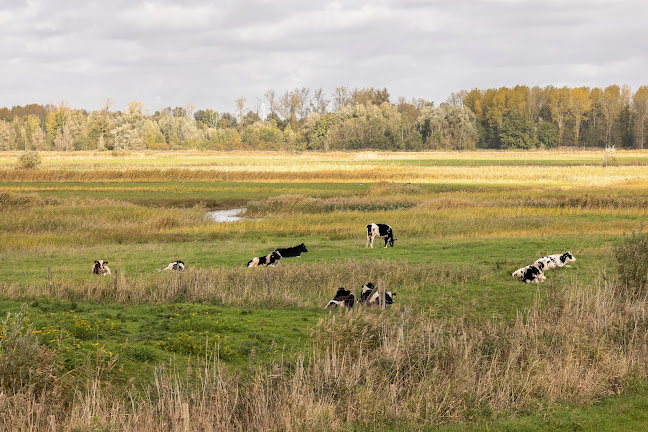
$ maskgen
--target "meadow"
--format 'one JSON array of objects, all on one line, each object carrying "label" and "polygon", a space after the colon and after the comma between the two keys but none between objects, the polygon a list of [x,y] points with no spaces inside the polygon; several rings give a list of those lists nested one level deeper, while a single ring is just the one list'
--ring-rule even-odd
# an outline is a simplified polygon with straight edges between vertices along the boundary
[{"label": "meadow", "polygon": [[[173,430],[569,430],[594,426],[607,430],[626,430],[645,423],[648,318],[645,297],[623,294],[617,276],[616,249],[635,232],[642,232],[648,215],[648,151],[616,152],[616,165],[602,166],[602,151],[563,150],[530,152],[326,153],[200,152],[41,152],[43,163],[37,170],[15,169],[16,153],[0,152],[0,312],[4,317],[0,359],[2,427],[47,430],[148,430],[161,427]],[[384,311],[366,307],[343,312],[322,309],[341,285],[358,292],[363,283],[380,279],[397,295],[396,304]],[[572,267],[549,271],[543,285],[524,284],[511,278],[512,272],[542,256],[569,250],[578,258]],[[274,268],[244,268],[250,258],[304,242],[310,251],[298,259],[284,259]],[[366,248],[365,226],[371,222],[390,223],[397,239],[395,248]],[[205,216],[209,210],[247,207],[245,217],[239,222],[215,223]],[[90,276],[93,260],[108,260],[113,276]],[[179,258],[189,266],[183,274],[156,271]],[[609,411],[622,411],[613,423]]]}]

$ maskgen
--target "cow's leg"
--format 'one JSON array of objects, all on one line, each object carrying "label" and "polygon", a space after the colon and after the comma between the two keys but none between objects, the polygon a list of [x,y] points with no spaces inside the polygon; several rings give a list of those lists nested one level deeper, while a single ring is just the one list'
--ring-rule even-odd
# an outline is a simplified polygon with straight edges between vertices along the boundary
[{"label": "cow's leg", "polygon": [[384,248],[387,248],[388,246],[389,236],[386,236],[385,239],[385,243]]},{"label": "cow's leg", "polygon": [[374,237],[375,236],[371,235],[369,236],[368,237],[368,243],[371,248],[373,248]]}]

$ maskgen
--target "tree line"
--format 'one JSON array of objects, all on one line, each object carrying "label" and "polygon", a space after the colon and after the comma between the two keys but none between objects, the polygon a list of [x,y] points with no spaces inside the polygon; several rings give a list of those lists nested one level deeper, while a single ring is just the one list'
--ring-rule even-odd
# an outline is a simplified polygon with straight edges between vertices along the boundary
[{"label": "tree line", "polygon": [[355,150],[359,149],[402,150],[528,149],[564,146],[591,147],[644,148],[646,144],[646,125],[648,114],[648,86],[641,86],[634,93],[629,86],[610,85],[604,88],[535,87],[519,86],[485,90],[477,89],[454,92],[441,104],[418,99],[392,101],[388,89],[339,87],[329,96],[319,89],[298,88],[280,95],[271,89],[250,108],[243,97],[236,100],[236,109],[233,113],[204,109],[196,110],[193,104],[173,108],[168,107],[150,114],[139,101],[131,102],[123,111],[111,110],[110,99],[100,110],[88,111],[74,108],[63,102],[57,105],[31,105],[0,108],[0,150],[145,150],[205,149],[214,150]]}]

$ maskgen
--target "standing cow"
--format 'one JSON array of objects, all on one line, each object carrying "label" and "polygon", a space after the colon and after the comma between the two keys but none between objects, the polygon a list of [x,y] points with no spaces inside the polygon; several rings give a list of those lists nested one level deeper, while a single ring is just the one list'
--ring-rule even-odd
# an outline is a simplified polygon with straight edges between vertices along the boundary
[{"label": "standing cow", "polygon": [[385,238],[385,249],[388,245],[393,247],[396,240],[393,236],[393,231],[390,225],[382,224],[377,224],[373,223],[368,225],[367,226],[367,242],[366,247],[372,246],[370,247],[373,248],[373,242],[376,237]]}]

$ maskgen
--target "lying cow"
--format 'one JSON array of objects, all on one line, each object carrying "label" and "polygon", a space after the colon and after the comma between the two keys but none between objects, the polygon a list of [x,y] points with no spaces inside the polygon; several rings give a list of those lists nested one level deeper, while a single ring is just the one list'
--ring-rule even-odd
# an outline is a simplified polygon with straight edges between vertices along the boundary
[{"label": "lying cow", "polygon": [[325,308],[332,307],[336,307],[340,306],[345,307],[352,308],[355,302],[355,298],[354,294],[350,291],[342,287],[338,289],[338,290],[334,298],[329,301]]},{"label": "lying cow", "polygon": [[371,246],[373,249],[373,242],[376,237],[385,238],[385,249],[388,245],[393,247],[396,240],[393,236],[393,232],[391,226],[384,224],[377,224],[373,223],[368,225],[367,226],[367,240],[366,247]]},{"label": "lying cow", "polygon": [[535,282],[539,283],[547,279],[546,278],[543,273],[542,267],[544,267],[544,264],[537,265],[533,264],[517,270],[511,274],[513,277],[527,283]]},{"label": "lying cow", "polygon": [[159,271],[163,271],[174,270],[183,271],[185,268],[185,264],[182,260],[177,260],[172,262],[166,267],[161,269],[159,269]]},{"label": "lying cow", "polygon": [[[379,305],[379,294],[378,290],[374,290],[375,286],[370,282],[362,287],[361,293],[361,297],[358,303],[365,303],[365,302],[369,305]],[[385,305],[394,304],[394,298],[396,294],[386,290],[385,295]],[[372,291],[374,291],[372,295]]]},{"label": "lying cow", "polygon": [[95,260],[93,265],[91,274],[94,275],[101,275],[105,276],[107,275],[111,275],[110,269],[107,265],[109,261],[99,260]]},{"label": "lying cow", "polygon": [[300,257],[302,252],[308,252],[307,248],[306,248],[304,243],[293,247],[287,248],[279,248],[274,251],[278,252],[282,258]]},{"label": "lying cow", "polygon": [[566,264],[568,262],[576,261],[576,259],[569,251],[563,254],[557,254],[545,256],[537,260],[534,264],[543,263],[546,269],[550,269],[564,267],[572,267]]},{"label": "lying cow", "polygon": [[247,263],[247,267],[268,266],[272,266],[279,261],[282,257],[280,253],[276,251],[274,251],[266,256],[256,257],[251,260]]}]

